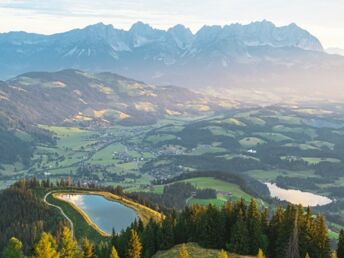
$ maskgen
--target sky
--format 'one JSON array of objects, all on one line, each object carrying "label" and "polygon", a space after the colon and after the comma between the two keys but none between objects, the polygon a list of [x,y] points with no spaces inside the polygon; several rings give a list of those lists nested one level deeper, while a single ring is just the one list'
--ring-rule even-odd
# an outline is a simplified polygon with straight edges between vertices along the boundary
[{"label": "sky", "polygon": [[23,31],[50,34],[61,32],[76,28],[81,28],[91,24],[102,22],[106,24],[113,24],[115,28],[129,29],[132,24],[138,21],[147,23],[156,28],[166,29],[177,24],[183,24],[195,32],[204,25],[222,25],[234,23],[241,23],[245,24],[266,19],[280,26],[289,24],[293,22],[306,29],[318,38],[325,47],[335,47],[344,48],[344,0],[0,0],[0,32],[17,31]]}]

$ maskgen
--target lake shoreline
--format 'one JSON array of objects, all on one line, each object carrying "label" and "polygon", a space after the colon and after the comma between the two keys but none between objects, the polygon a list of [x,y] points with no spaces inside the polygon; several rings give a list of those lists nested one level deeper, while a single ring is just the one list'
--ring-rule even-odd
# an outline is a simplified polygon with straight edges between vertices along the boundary
[{"label": "lake shoreline", "polygon": [[104,197],[107,201],[117,202],[129,208],[134,210],[138,217],[144,224],[148,223],[150,219],[157,221],[161,221],[164,217],[164,215],[150,208],[126,198],[108,192],[88,191],[83,191],[60,191],[52,193],[52,197],[56,199],[64,202],[71,206],[74,210],[80,214],[91,227],[95,229],[98,233],[104,237],[109,237],[110,235],[100,228],[89,216],[84,210],[72,202],[67,200],[61,196],[66,194],[75,195],[96,195]]},{"label": "lake shoreline", "polygon": [[75,210],[79,213],[81,214],[81,215],[87,223],[97,231],[101,236],[106,237],[110,237],[110,235],[104,231],[94,222],[93,221],[85,211],[74,203],[62,197],[62,195],[66,195],[67,193],[62,194],[60,193],[52,193],[53,197],[59,200],[67,203]]}]

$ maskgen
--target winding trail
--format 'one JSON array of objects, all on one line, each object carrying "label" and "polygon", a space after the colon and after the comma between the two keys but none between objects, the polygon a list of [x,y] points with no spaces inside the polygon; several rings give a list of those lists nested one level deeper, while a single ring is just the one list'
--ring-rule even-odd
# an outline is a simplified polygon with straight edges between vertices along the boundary
[{"label": "winding trail", "polygon": [[51,191],[46,194],[45,195],[43,199],[44,202],[49,206],[51,206],[57,208],[69,223],[70,225],[71,232],[73,236],[73,238],[75,238],[74,231],[74,225],[72,221],[65,213],[62,209],[62,208],[56,205],[50,203],[46,200],[48,196],[49,195],[53,193],[55,191]]}]

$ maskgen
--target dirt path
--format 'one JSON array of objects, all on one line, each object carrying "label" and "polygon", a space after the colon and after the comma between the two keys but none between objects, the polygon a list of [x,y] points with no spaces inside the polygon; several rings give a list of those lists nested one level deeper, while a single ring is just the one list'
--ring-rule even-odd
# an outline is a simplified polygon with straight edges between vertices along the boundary
[{"label": "dirt path", "polygon": [[61,207],[58,206],[50,203],[47,200],[48,195],[49,195],[55,191],[51,191],[49,192],[45,195],[43,200],[47,205],[57,208],[69,223],[70,225],[71,232],[73,236],[74,237],[75,237],[74,234],[74,225],[72,221],[64,212]]}]

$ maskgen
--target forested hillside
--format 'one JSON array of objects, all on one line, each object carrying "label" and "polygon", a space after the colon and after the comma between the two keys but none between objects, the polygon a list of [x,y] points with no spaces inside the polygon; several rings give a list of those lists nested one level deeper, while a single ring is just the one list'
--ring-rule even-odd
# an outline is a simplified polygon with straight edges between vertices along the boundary
[{"label": "forested hillside", "polygon": [[[54,143],[54,138],[53,140],[52,134],[47,131],[32,125],[26,124],[21,121],[11,118],[8,113],[4,112],[6,110],[1,110],[0,113],[0,170],[2,169],[1,165],[6,164],[13,164],[17,162],[21,163],[24,167],[30,164],[32,155],[34,150],[35,144],[42,143]],[[1,177],[1,171],[0,174]]]},{"label": "forested hillside", "polygon": [[51,232],[55,235],[59,235],[61,229],[65,222],[62,216],[54,210],[50,208],[40,199],[32,194],[30,188],[35,186],[33,185],[28,185],[18,184],[15,186],[0,192],[0,251],[1,253],[9,238],[16,235],[23,242],[23,246],[25,253],[31,253],[31,248],[33,245],[39,238],[43,231],[47,231]]},{"label": "forested hillside", "polygon": [[[267,257],[275,258],[296,257],[291,255],[297,254],[301,257],[324,258],[330,258],[332,254],[325,218],[320,215],[314,215],[309,208],[305,209],[301,206],[289,205],[285,208],[279,207],[274,210],[261,209],[253,198],[248,204],[242,199],[235,202],[228,202],[221,208],[217,208],[211,205],[207,206],[196,205],[184,208],[181,212],[170,211],[162,222],[151,221],[144,225],[141,221],[137,221],[124,231],[115,233],[109,238],[104,238],[104,241],[91,243],[87,240],[78,239],[80,248],[72,238],[70,231],[66,227],[61,234],[62,219],[31,194],[31,190],[37,193],[45,192],[53,186],[50,182],[40,183],[34,180],[27,183],[19,182],[10,189],[1,193],[0,207],[3,212],[1,216],[1,236],[1,249],[7,252],[14,246],[21,246],[13,243],[19,240],[11,239],[5,249],[4,244],[13,236],[23,242],[25,255],[35,254],[35,257],[46,257],[46,245],[49,244],[49,252],[60,253],[61,257],[66,257],[64,247],[68,242],[72,243],[70,250],[72,257],[81,252],[87,258],[86,252],[102,257],[117,257],[109,255],[115,250],[120,257],[150,257],[160,250],[166,250],[178,244],[189,242],[195,242],[205,248],[224,250],[243,255],[257,255],[260,249]],[[339,245],[339,254],[343,247],[343,233],[341,233]],[[69,186],[70,191],[74,188],[77,186]],[[43,229],[51,234],[42,233]]]}]

